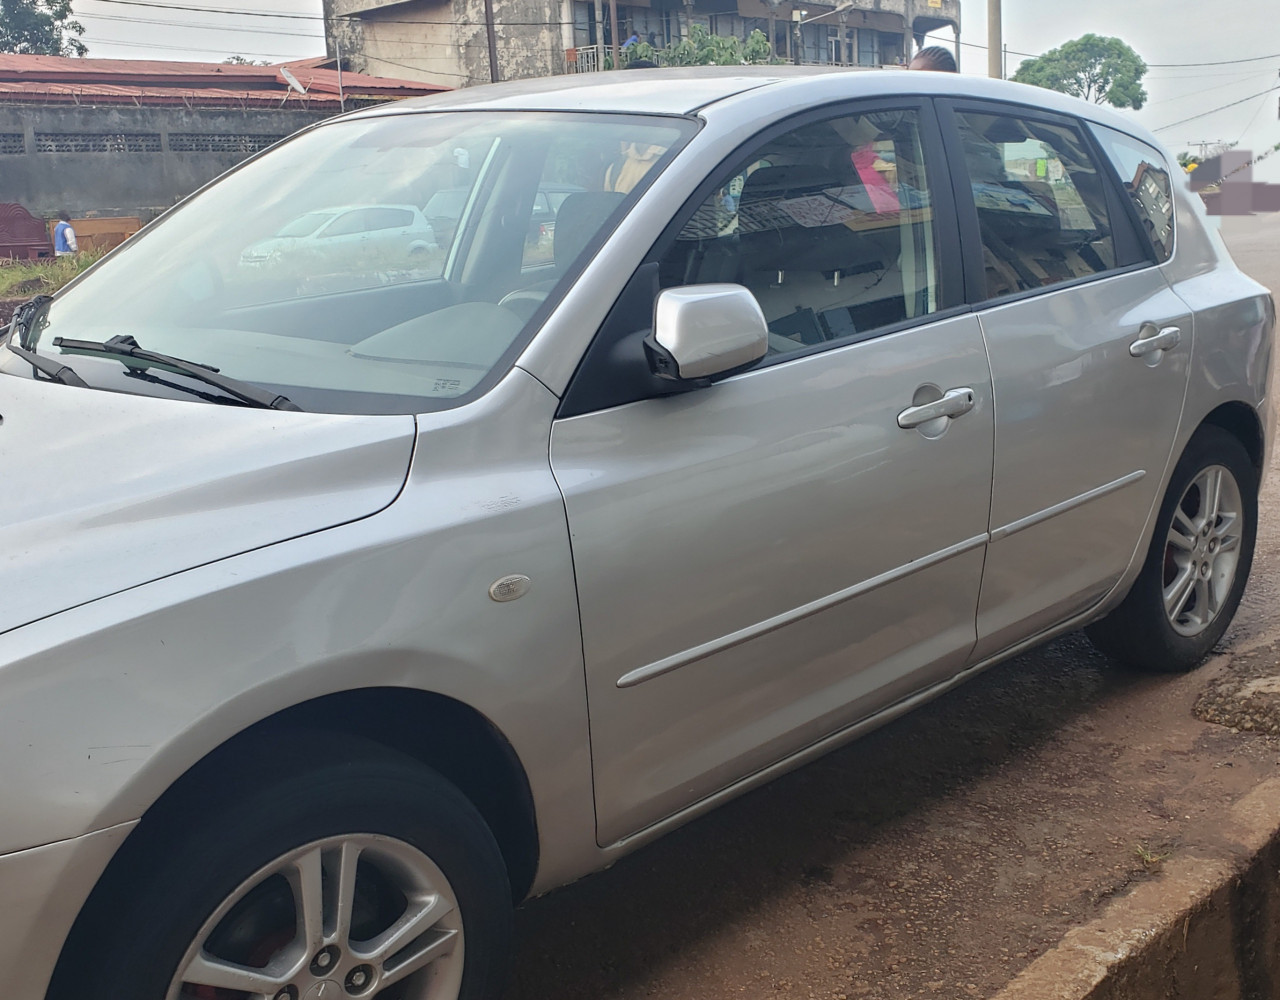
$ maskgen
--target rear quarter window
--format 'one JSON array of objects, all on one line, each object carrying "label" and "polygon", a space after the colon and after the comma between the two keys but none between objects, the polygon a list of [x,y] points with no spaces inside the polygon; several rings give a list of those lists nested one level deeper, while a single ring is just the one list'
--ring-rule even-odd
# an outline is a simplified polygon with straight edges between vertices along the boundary
[{"label": "rear quarter window", "polygon": [[1120,180],[1135,209],[1144,237],[1159,263],[1167,262],[1173,254],[1175,239],[1175,218],[1171,180],[1167,161],[1158,150],[1126,134],[1096,124],[1091,127],[1101,146],[1119,175]]}]

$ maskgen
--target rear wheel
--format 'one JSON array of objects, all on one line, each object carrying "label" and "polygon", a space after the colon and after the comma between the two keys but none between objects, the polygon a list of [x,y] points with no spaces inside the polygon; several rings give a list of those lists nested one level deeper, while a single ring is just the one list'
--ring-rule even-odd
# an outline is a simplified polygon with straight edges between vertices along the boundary
[{"label": "rear wheel", "polygon": [[1112,657],[1137,668],[1162,672],[1185,672],[1200,664],[1226,631],[1239,604],[1251,567],[1257,524],[1257,473],[1239,440],[1220,428],[1207,425],[1195,433],[1176,468],[1160,510],[1147,558],[1127,597],[1109,616],[1085,630],[1096,646]]},{"label": "rear wheel", "polygon": [[98,1000],[478,1000],[495,997],[502,985],[510,934],[511,898],[503,860],[489,828],[464,796],[434,771],[380,747],[355,742],[336,754],[332,742],[307,763],[241,794],[196,796],[148,827],[149,816],[125,845],[124,873],[114,865],[105,898],[95,898],[77,926],[50,993],[51,1000],[90,996]]}]

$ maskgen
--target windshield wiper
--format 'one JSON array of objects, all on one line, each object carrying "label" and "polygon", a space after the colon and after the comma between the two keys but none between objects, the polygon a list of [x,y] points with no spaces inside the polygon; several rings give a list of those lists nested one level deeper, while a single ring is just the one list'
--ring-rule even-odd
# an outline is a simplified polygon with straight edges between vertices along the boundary
[{"label": "windshield wiper", "polygon": [[211,366],[143,349],[131,335],[120,335],[103,342],[79,340],[57,337],[53,338],[53,346],[72,353],[98,353],[131,358],[144,364],[140,367],[163,366],[220,389],[231,396],[258,407],[301,412],[300,407],[285,396],[222,374]]},{"label": "windshield wiper", "polygon": [[87,383],[77,375],[72,368],[54,359],[44,357],[17,345],[11,337],[8,344],[8,348],[38,371],[57,382],[73,386],[87,388]]},{"label": "windshield wiper", "polygon": [[46,304],[52,301],[52,295],[38,295],[21,304],[13,313],[10,324],[10,343],[16,342],[22,347],[30,351],[34,346],[29,336],[36,316]]}]

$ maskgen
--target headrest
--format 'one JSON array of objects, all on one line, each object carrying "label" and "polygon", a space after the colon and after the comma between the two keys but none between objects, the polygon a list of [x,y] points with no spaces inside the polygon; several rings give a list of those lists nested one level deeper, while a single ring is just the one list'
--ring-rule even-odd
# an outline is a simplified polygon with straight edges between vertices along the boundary
[{"label": "headrest", "polygon": [[623,193],[609,192],[578,192],[566,197],[556,215],[553,248],[555,264],[561,270],[569,266],[582,252],[588,243],[625,197]]}]

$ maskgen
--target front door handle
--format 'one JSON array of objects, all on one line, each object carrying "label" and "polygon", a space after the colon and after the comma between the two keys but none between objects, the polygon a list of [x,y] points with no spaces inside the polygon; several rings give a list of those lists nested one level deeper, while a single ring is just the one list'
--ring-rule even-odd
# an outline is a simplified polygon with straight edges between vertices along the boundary
[{"label": "front door handle", "polygon": [[944,417],[956,418],[970,411],[975,403],[974,389],[965,387],[948,390],[939,400],[917,406],[909,407],[898,414],[897,420],[898,426],[904,429],[913,429],[931,421]]},{"label": "front door handle", "polygon": [[1171,349],[1179,344],[1181,337],[1181,332],[1179,327],[1164,327],[1157,333],[1148,337],[1141,337],[1129,345],[1129,354],[1137,359],[1155,352]]}]

